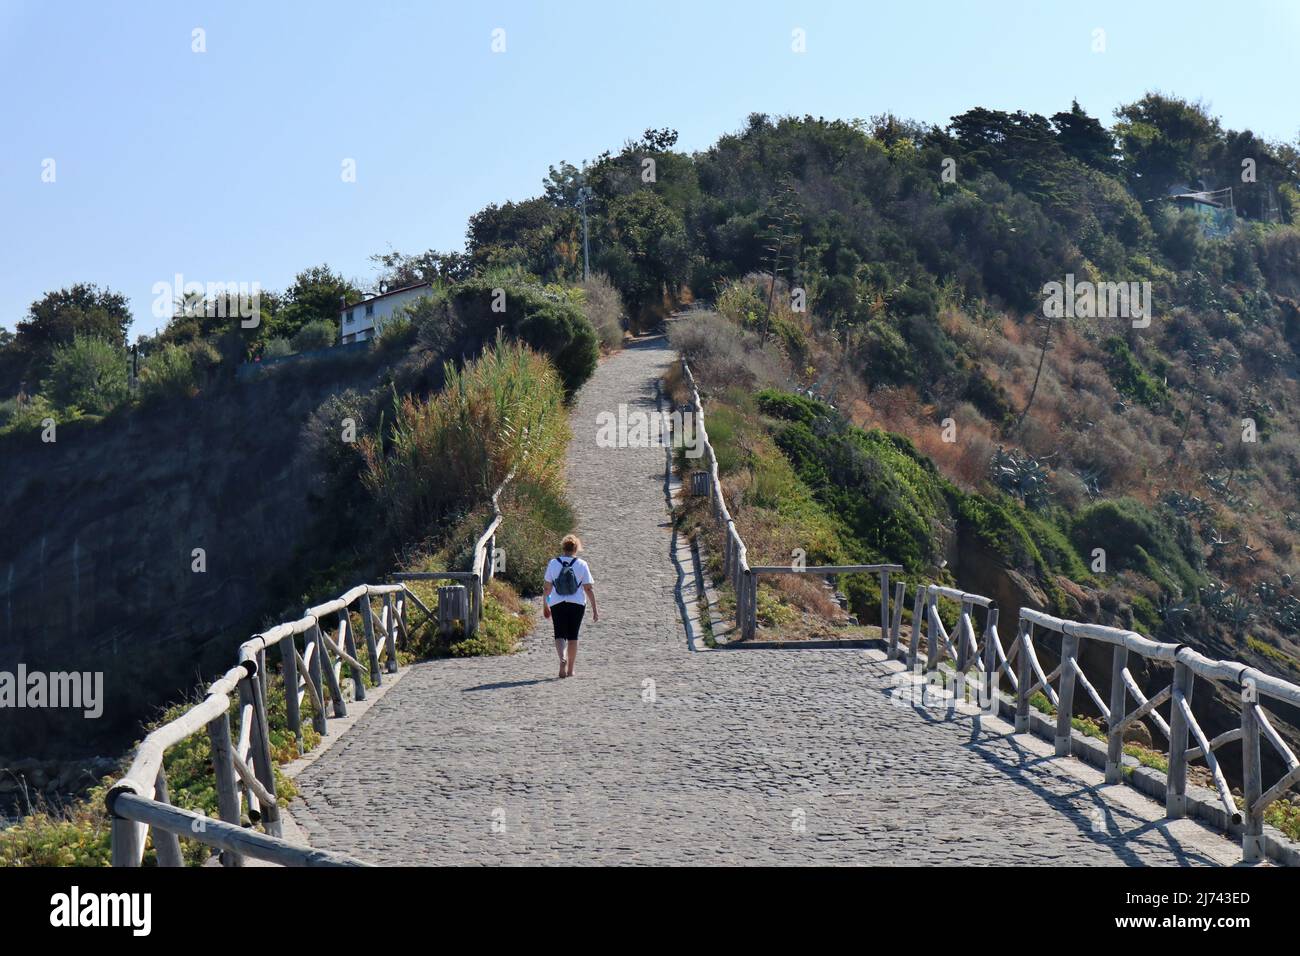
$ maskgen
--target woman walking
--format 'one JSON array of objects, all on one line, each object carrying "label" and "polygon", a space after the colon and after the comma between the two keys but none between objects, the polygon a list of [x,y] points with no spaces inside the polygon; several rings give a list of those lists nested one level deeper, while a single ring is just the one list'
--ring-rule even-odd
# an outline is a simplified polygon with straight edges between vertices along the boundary
[{"label": "woman walking", "polygon": [[555,645],[560,662],[559,678],[573,677],[578,645],[579,633],[588,599],[592,605],[592,621],[599,621],[592,576],[587,562],[577,556],[583,547],[577,536],[569,533],[562,541],[562,555],[549,561],[544,578],[544,617],[553,620]]}]

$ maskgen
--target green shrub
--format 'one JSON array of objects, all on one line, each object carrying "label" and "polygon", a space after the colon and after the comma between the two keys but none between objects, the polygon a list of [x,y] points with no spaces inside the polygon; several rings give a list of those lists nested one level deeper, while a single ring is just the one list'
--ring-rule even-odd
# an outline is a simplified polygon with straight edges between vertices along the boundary
[{"label": "green shrub", "polygon": [[578,287],[582,293],[579,305],[587,319],[596,331],[601,347],[609,352],[622,347],[624,330],[624,309],[619,293],[603,274],[594,274]]},{"label": "green shrub", "polygon": [[1167,403],[1169,396],[1168,386],[1161,380],[1153,376],[1144,369],[1126,342],[1120,337],[1110,337],[1104,343],[1104,348],[1109,357],[1106,367],[1115,388],[1121,394],[1153,409],[1159,409]]},{"label": "green shrub", "polygon": [[767,390],[758,394],[760,410],[785,422],[774,430],[775,442],[819,502],[845,522],[855,538],[865,546],[867,558],[895,561],[912,571],[930,565],[936,556],[935,546],[940,528],[950,521],[949,500],[957,492],[907,439],[877,430],[865,431],[848,424],[840,413],[813,399]]},{"label": "green shrub", "polygon": [[358,444],[366,463],[364,478],[397,541],[420,541],[430,534],[448,514],[489,497],[511,471],[558,496],[563,492],[563,472],[569,432],[559,377],[546,359],[520,343],[501,341],[459,370],[447,364],[443,390],[427,402],[409,396],[396,402],[390,427],[376,436],[363,436]]},{"label": "green shrub", "polygon": [[396,311],[379,326],[372,341],[375,348],[385,351],[399,350],[408,346],[416,339],[416,326],[409,313],[404,308]]},{"label": "green shrub", "polygon": [[128,354],[121,348],[101,339],[78,335],[69,344],[58,347],[53,352],[48,376],[43,383],[42,390],[58,408],[75,408],[87,414],[105,415],[126,401],[129,395],[128,380]]},{"label": "green shrub", "polygon": [[1204,572],[1200,543],[1187,521],[1164,508],[1152,509],[1129,497],[1095,503],[1082,510],[1073,521],[1071,536],[1080,553],[1088,556],[1096,548],[1105,549],[1108,571],[1132,570],[1143,574],[1170,591],[1191,597],[1209,581]]},{"label": "green shrub", "polygon": [[263,359],[268,359],[281,358],[293,354],[293,349],[288,340],[284,338],[275,337],[267,340],[263,348],[262,355]]},{"label": "green shrub", "polygon": [[79,413],[74,409],[71,415],[64,413],[58,413],[48,399],[39,394],[30,397],[22,403],[12,399],[0,404],[0,434],[29,432],[41,428],[45,419],[53,419],[59,422],[67,421],[79,417]]},{"label": "green shrub", "polygon": [[766,311],[766,304],[752,284],[741,281],[729,281],[718,296],[716,303],[717,312],[731,321],[743,327],[752,327],[758,324]]},{"label": "green shrub", "polygon": [[294,352],[303,352],[327,348],[335,344],[337,336],[337,327],[335,323],[326,319],[318,319],[309,322],[302,326],[293,336],[291,340],[291,345]]},{"label": "green shrub", "polygon": [[[598,360],[599,346],[596,331],[577,306],[566,296],[548,292],[535,282],[522,281],[511,275],[487,276],[466,281],[455,287],[452,302],[467,349],[490,344],[501,330],[551,359],[567,393],[571,397],[594,371]],[[494,305],[505,310],[496,312]]]},{"label": "green shrub", "polygon": [[143,401],[169,400],[192,397],[198,390],[194,365],[189,351],[169,342],[148,359],[140,372],[140,396]]},{"label": "green shrub", "polygon": [[1090,580],[1090,576],[1083,562],[1065,534],[1044,516],[1024,508],[1016,501],[1005,495],[995,497],[974,494],[963,496],[958,506],[959,527],[960,533],[976,538],[1003,561],[1007,567],[1036,574],[1047,584],[1052,573],[1060,573],[1079,582]]}]

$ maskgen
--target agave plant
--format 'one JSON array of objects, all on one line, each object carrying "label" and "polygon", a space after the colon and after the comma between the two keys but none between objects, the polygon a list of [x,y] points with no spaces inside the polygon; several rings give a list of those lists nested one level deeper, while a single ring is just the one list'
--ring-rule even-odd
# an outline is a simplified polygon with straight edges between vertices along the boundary
[{"label": "agave plant", "polygon": [[1234,594],[1228,603],[1222,617],[1239,630],[1255,616],[1250,603],[1242,596]]},{"label": "agave plant", "polygon": [[1191,518],[1198,518],[1206,516],[1209,510],[1208,505],[1198,497],[1171,490],[1164,496],[1163,501],[1174,513],[1182,517]]},{"label": "agave plant", "polygon": [[1092,498],[1097,498],[1101,493],[1101,476],[1099,472],[1093,469],[1085,469],[1079,473],[1079,477],[1084,487],[1086,493]]},{"label": "agave plant", "polygon": [[1162,592],[1157,601],[1157,612],[1162,620],[1171,626],[1181,629],[1184,624],[1184,618],[1190,611],[1189,607],[1178,597],[1168,592]]},{"label": "agave plant", "polygon": [[1047,464],[1048,458],[1034,458],[1014,450],[1009,451],[999,444],[990,462],[990,474],[995,483],[1003,490],[1018,497],[1029,507],[1038,507],[1046,503],[1050,496],[1050,474]]},{"label": "agave plant", "polygon": [[1215,583],[1201,589],[1201,603],[1210,614],[1219,616],[1222,608],[1230,601],[1232,594],[1231,590],[1219,584]]}]

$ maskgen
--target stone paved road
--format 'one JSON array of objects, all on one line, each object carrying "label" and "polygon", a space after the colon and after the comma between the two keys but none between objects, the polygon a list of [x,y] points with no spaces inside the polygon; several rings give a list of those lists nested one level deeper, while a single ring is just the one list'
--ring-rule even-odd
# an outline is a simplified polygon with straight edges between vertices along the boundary
[{"label": "stone paved road", "polygon": [[578,398],[570,460],[571,492],[604,617],[584,625],[577,679],[558,681],[548,623],[513,657],[431,662],[415,666],[345,737],[300,775],[293,813],[314,844],[378,863],[433,864],[741,864],[1227,864],[1238,858],[1234,844],[1186,820],[1165,826],[1158,806],[1123,788],[1099,789],[1099,776],[1075,760],[1073,769],[1043,757],[1034,740],[986,734],[972,744],[969,720],[937,720],[889,702],[891,665],[853,650],[724,650],[689,653],[672,594],[676,578],[663,493],[663,449],[609,449],[595,446],[596,416],[625,402],[633,409],[654,409],[654,381],[672,357],[661,341],[651,339],[604,362]]}]

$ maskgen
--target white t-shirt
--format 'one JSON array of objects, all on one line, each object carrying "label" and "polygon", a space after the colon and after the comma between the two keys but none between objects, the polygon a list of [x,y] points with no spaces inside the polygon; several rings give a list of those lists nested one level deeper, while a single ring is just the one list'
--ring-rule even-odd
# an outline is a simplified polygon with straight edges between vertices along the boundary
[{"label": "white t-shirt", "polygon": [[[548,606],[553,606],[558,603],[564,601],[585,605],[585,596],[584,585],[593,585],[594,583],[588,564],[581,558],[564,558],[565,566],[572,560],[572,569],[578,581],[578,587],[573,595],[561,595],[553,588],[548,597]],[[552,558],[548,564],[544,577],[545,582],[553,584],[563,568],[558,558]]]}]

